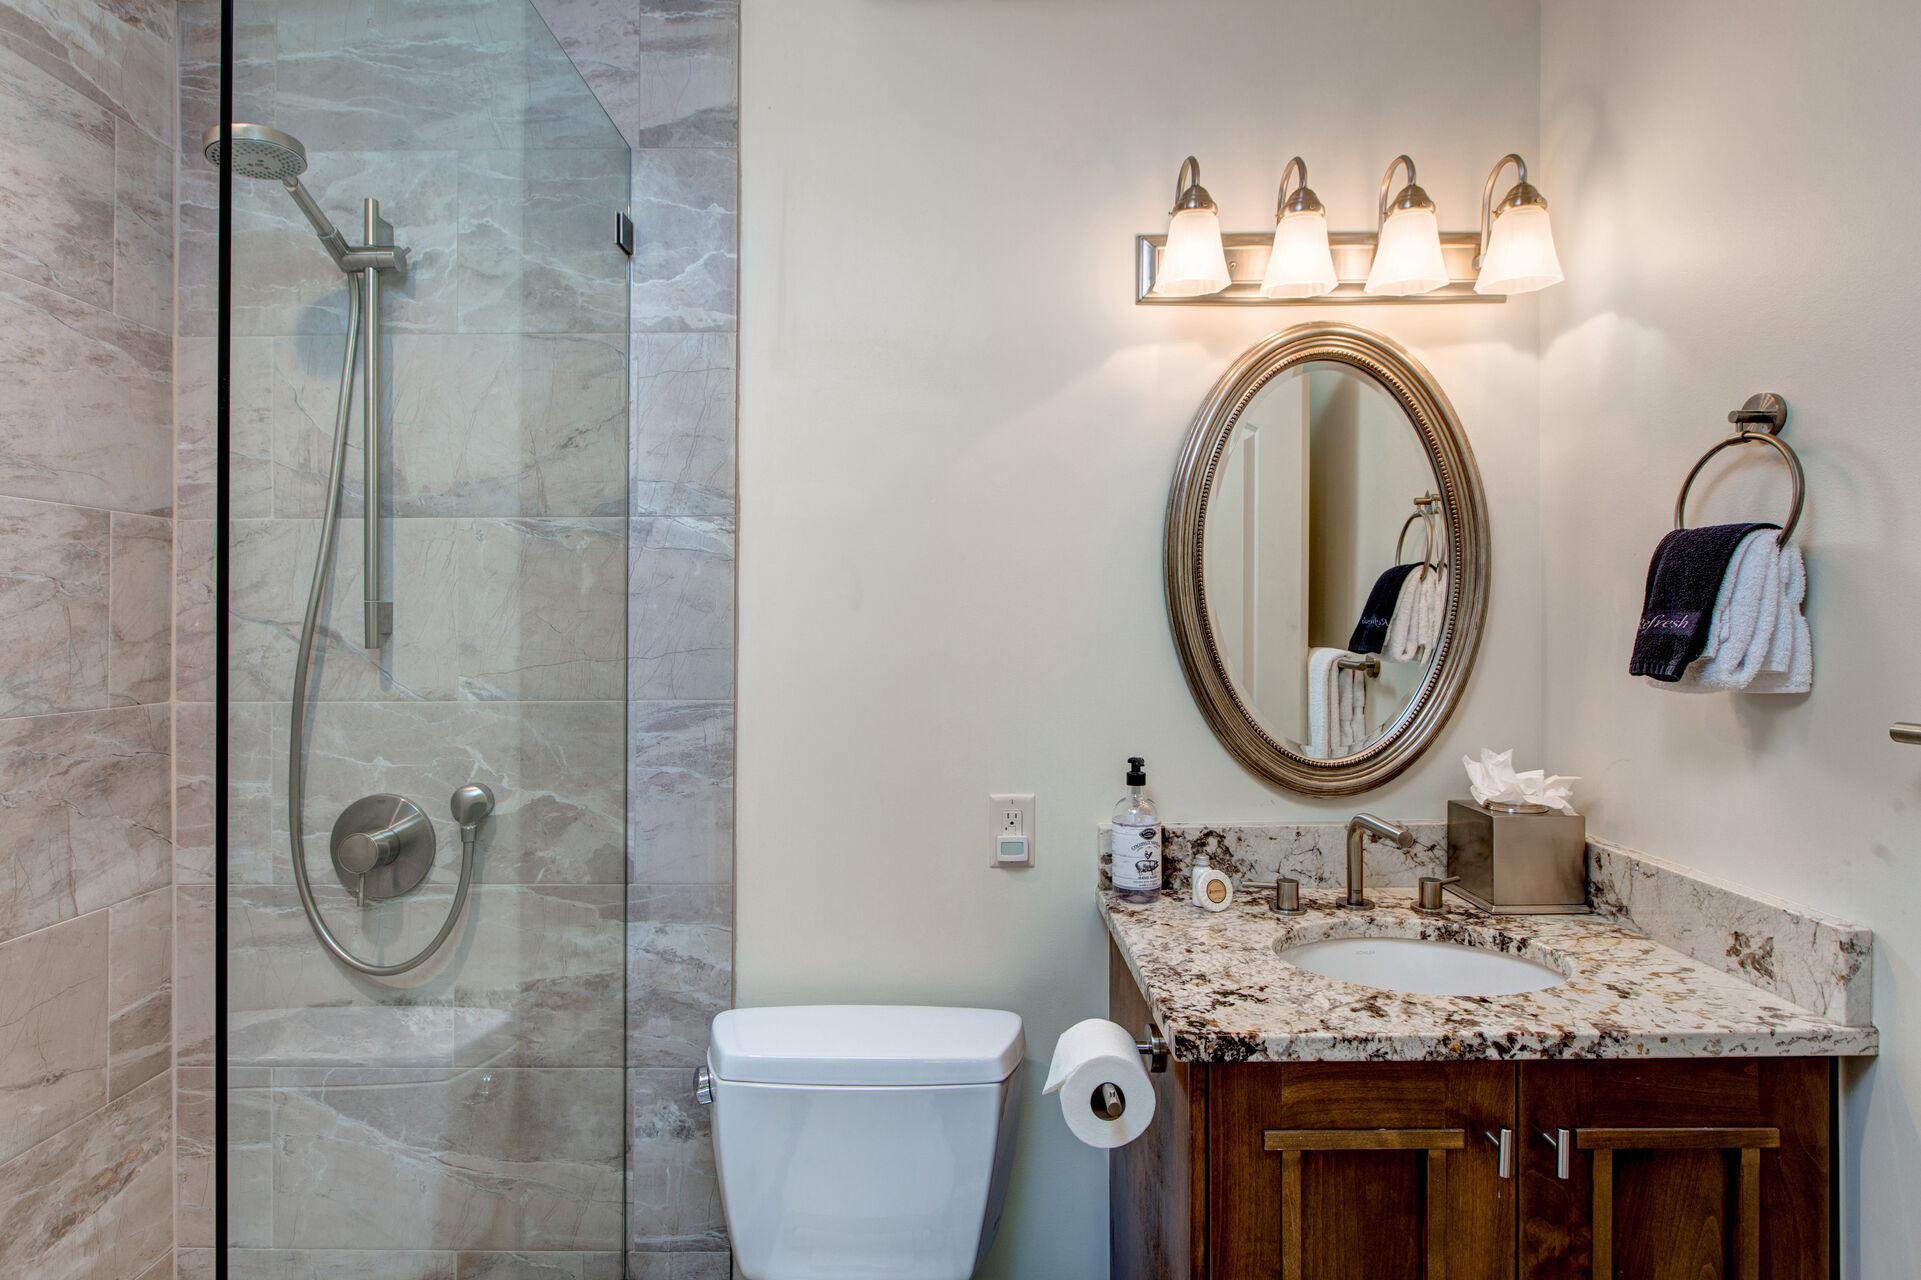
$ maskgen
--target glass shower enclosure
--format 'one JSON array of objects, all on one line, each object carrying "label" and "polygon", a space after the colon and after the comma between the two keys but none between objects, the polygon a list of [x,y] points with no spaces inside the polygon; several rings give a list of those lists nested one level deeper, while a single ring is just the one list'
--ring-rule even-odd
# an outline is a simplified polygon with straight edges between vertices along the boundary
[{"label": "glass shower enclosure", "polygon": [[224,191],[217,609],[222,631],[213,704],[222,746],[217,1100],[225,1121],[216,1183],[227,1273],[238,1277],[619,1277],[624,1210],[625,683],[628,471],[628,266],[615,230],[628,201],[629,147],[527,0],[230,0],[222,99],[182,122],[183,146]]}]

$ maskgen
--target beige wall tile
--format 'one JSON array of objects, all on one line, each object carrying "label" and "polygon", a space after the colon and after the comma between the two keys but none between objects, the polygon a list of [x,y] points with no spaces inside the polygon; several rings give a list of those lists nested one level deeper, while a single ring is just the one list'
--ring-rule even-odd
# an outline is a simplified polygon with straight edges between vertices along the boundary
[{"label": "beige wall tile", "polygon": [[0,1115],[0,1163],[9,1160],[107,1102],[108,1016],[107,912],[97,912],[0,944]]},{"label": "beige wall tile", "polygon": [[63,79],[140,126],[156,139],[174,137],[175,93],[174,0],[6,0],[0,7],[0,23],[41,54],[40,62]]},{"label": "beige wall tile", "polygon": [[213,1066],[213,934],[214,888],[210,885],[182,885],[174,889],[174,1046],[178,1066],[209,1067]]},{"label": "beige wall tile", "polygon": [[0,720],[0,800],[8,819],[0,828],[0,883],[12,887],[0,900],[0,937],[10,937],[119,902],[169,883],[171,872],[170,824],[171,800],[169,708],[163,705]]},{"label": "beige wall tile", "polygon": [[172,1075],[167,1071],[0,1166],[0,1274],[46,1280],[134,1280],[172,1247]]},{"label": "beige wall tile", "polygon": [[[175,708],[174,759],[174,880],[176,885],[207,884],[213,880],[214,721],[217,709],[211,704],[181,702]],[[230,740],[230,760],[234,751]]]},{"label": "beige wall tile", "polygon": [[215,692],[214,600],[217,532],[213,519],[179,519],[175,524],[176,543],[173,653],[175,697],[182,702],[212,703]]},{"label": "beige wall tile", "polygon": [[109,908],[109,1076],[111,1096],[119,1097],[167,1068],[171,1061],[173,1036],[172,1013],[173,890],[164,887]]},{"label": "beige wall tile", "polygon": [[110,582],[110,651],[108,690],[115,703],[165,703],[171,696],[172,601],[173,591],[173,520],[116,513],[112,517],[112,556]]},{"label": "beige wall tile", "polygon": [[114,154],[114,122],[110,111],[0,46],[0,136],[8,140],[0,158],[0,269],[98,307],[108,307],[112,301]]},{"label": "beige wall tile", "polygon": [[113,241],[113,310],[120,316],[161,332],[171,332],[173,317],[173,152],[140,130],[120,120],[115,130]]},{"label": "beige wall tile", "polygon": [[[332,1247],[351,1239],[364,1248],[613,1250],[619,1246],[623,1176],[621,1133],[609,1120],[620,1113],[623,1075],[618,1068],[443,1070],[358,1069],[275,1071],[274,1155],[275,1243],[283,1247]],[[396,1185],[419,1189],[404,1198],[391,1194]]]},{"label": "beige wall tile", "polygon": [[108,587],[110,516],[104,511],[0,497],[0,649],[8,658],[0,668],[0,715],[15,716],[95,709],[106,706],[109,642]]},{"label": "beige wall tile", "polygon": [[0,436],[0,494],[152,514],[168,514],[172,501],[173,445],[170,337],[48,289],[0,274],[0,330],[8,336],[0,352]]}]

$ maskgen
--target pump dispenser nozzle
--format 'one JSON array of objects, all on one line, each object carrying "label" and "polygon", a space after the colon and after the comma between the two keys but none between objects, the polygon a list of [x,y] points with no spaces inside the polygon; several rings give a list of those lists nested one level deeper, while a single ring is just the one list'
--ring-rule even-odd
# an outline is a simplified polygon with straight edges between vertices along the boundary
[{"label": "pump dispenser nozzle", "polygon": [[1146,781],[1144,766],[1144,757],[1128,757],[1128,763],[1130,767],[1125,779],[1126,784],[1131,787],[1144,786]]}]

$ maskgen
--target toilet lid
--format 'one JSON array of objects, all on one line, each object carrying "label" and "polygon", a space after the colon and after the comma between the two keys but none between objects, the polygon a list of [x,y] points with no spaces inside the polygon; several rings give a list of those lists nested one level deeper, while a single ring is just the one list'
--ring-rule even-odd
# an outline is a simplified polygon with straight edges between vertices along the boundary
[{"label": "toilet lid", "polygon": [[914,1006],[838,1005],[773,1007],[727,1010],[715,1018],[709,1055],[710,1068],[722,1081],[817,1085],[929,1085],[994,1083],[1007,1079],[1022,1061],[1024,1041],[1020,1016],[1007,1011]]}]

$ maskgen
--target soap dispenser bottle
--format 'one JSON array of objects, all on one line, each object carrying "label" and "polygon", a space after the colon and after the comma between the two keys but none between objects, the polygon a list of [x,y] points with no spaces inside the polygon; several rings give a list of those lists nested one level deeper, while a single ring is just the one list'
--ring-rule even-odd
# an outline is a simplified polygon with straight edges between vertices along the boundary
[{"label": "soap dispenser bottle", "polygon": [[1143,757],[1130,757],[1125,781],[1130,791],[1119,801],[1112,820],[1112,880],[1119,897],[1127,902],[1146,903],[1156,900],[1162,886],[1162,832],[1156,808],[1144,792],[1146,779]]}]

